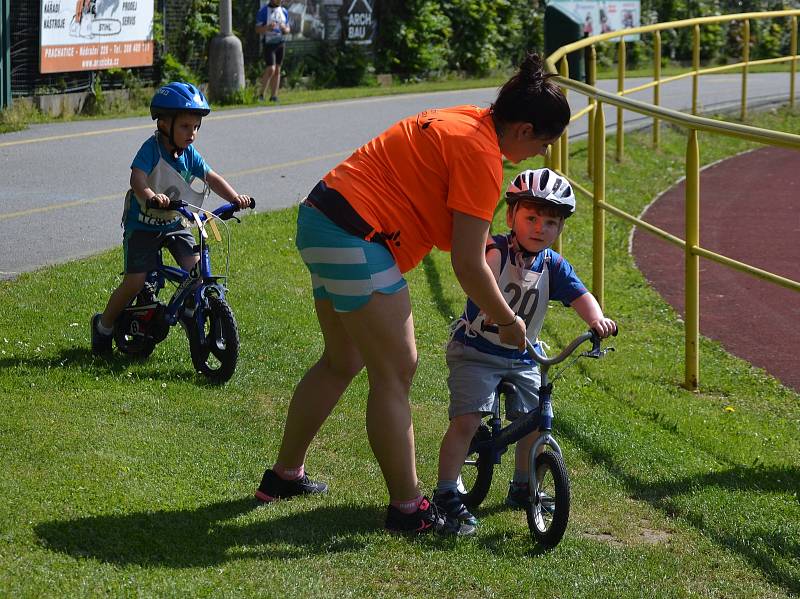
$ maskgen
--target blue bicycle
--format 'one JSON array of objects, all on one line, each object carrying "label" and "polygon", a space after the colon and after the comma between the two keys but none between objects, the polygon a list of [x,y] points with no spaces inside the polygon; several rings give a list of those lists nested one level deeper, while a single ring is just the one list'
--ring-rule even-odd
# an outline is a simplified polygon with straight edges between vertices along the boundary
[{"label": "blue bicycle", "polygon": [[[171,327],[179,323],[183,326],[188,338],[191,357],[194,368],[211,382],[224,383],[232,377],[238,360],[239,344],[238,328],[232,311],[225,298],[230,258],[230,235],[227,230],[227,219],[240,220],[233,215],[238,209],[234,204],[227,203],[210,212],[177,200],[171,200],[168,209],[178,211],[186,220],[198,224],[199,244],[194,248],[201,258],[190,271],[164,264],[159,253],[159,267],[148,274],[144,288],[115,321],[113,335],[116,346],[124,354],[142,358],[149,357],[156,345],[166,338]],[[225,275],[215,275],[212,271],[207,227],[211,229],[215,239],[221,240],[216,222],[220,222],[225,227],[227,244]],[[157,297],[168,281],[176,287],[172,295],[166,303]],[[255,208],[255,201],[251,199],[250,208]],[[194,208],[198,212],[192,212],[187,208]]]},{"label": "blue bicycle", "polygon": [[[485,498],[489,491],[495,465],[501,464],[501,457],[509,447],[535,430],[540,433],[529,454],[529,475],[530,501],[526,509],[528,526],[535,539],[545,547],[553,547],[559,543],[566,531],[570,506],[570,482],[560,447],[551,433],[553,420],[552,399],[553,380],[559,377],[564,368],[550,380],[548,372],[551,366],[561,363],[585,342],[591,341],[592,349],[576,356],[573,362],[580,357],[600,359],[613,348],[601,349],[601,338],[592,330],[577,336],[557,357],[549,358],[538,353],[528,340],[528,352],[540,366],[539,407],[525,414],[515,413],[516,386],[507,381],[500,381],[493,411],[480,426],[471,442],[459,481],[459,487],[463,503],[469,508],[477,507]],[[499,399],[501,394],[505,397],[505,414],[510,424],[502,428]]]}]

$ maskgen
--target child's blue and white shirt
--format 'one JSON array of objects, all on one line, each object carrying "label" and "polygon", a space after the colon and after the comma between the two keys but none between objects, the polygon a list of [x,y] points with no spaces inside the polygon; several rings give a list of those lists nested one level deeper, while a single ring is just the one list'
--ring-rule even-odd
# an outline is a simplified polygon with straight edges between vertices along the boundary
[{"label": "child's blue and white shirt", "polygon": [[[499,288],[504,298],[513,311],[525,321],[527,328],[527,337],[536,348],[549,300],[561,301],[566,307],[588,291],[571,266],[560,254],[548,248],[531,257],[525,258],[515,248],[510,234],[492,236],[492,242],[486,248],[487,254],[492,250],[499,251],[499,265],[495,259],[487,260],[497,280]],[[501,343],[497,325],[485,325],[485,315],[472,300],[468,298],[464,312],[455,324],[452,338],[482,352],[533,363],[526,351]]]}]

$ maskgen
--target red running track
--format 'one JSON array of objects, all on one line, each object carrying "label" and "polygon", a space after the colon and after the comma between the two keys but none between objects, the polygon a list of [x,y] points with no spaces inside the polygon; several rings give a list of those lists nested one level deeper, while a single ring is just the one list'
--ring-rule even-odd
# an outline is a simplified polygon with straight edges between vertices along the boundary
[{"label": "red running track", "polygon": [[[700,179],[700,246],[709,250],[796,281],[800,281],[800,153],[786,149],[769,147],[746,153],[717,163],[703,170]],[[717,340],[731,353],[765,370],[786,385],[800,391],[800,293],[700,258],[700,330],[702,335]],[[684,314],[684,259],[682,249],[640,229],[635,229],[632,248],[637,266],[658,292],[680,313]],[[659,197],[645,212],[643,220],[684,239],[684,208],[685,182],[681,182]]]}]

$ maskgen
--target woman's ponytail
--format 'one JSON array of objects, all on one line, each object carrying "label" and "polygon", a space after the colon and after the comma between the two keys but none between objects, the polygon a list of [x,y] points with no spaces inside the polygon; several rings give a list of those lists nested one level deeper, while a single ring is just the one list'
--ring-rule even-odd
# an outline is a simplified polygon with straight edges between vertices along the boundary
[{"label": "woman's ponytail", "polygon": [[519,66],[518,70],[501,88],[491,110],[496,119],[504,123],[521,122],[528,122],[532,124],[536,135],[541,138],[550,138],[559,136],[569,122],[571,112],[567,101],[561,90],[551,79],[554,75],[545,71],[543,60],[538,54],[528,53]]}]

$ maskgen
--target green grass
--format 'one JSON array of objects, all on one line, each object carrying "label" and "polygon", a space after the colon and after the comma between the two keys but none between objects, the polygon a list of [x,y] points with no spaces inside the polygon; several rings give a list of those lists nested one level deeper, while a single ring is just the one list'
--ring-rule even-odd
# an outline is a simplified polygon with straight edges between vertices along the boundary
[{"label": "green grass", "polygon": [[[542,552],[531,542],[523,514],[502,508],[512,460],[504,458],[488,498],[479,510],[480,531],[476,539],[401,539],[381,532],[387,495],[364,432],[365,376],[358,377],[314,442],[307,463],[309,472],[331,484],[328,497],[297,499],[253,510],[252,491],[276,454],[289,397],[298,378],[319,356],[321,337],[314,318],[307,275],[293,246],[294,209],[248,217],[235,227],[230,298],[241,330],[241,358],[235,377],[222,388],[208,386],[192,372],[186,340],[177,328],[146,362],[93,359],[88,348],[88,320],[118,282],[119,249],[0,283],[0,597],[76,596],[291,597],[306,594],[335,597],[643,597],[784,597],[800,594],[800,396],[707,339],[701,342],[701,390],[695,394],[681,388],[683,328],[675,312],[649,287],[627,253],[628,225],[608,217],[606,311],[619,321],[622,333],[613,343],[617,351],[602,361],[580,361],[555,385],[555,434],[562,446],[573,486],[572,514],[565,538],[553,552]],[[443,354],[448,322],[461,311],[463,298],[445,254],[436,251],[409,275],[421,362],[412,392],[419,472],[427,493],[435,482],[438,445],[447,425],[446,369]],[[607,179],[609,201],[635,213],[682,175],[685,137],[667,129],[661,151],[650,151],[648,134],[627,136],[627,161],[612,167]],[[584,200],[565,230],[563,251],[590,284],[591,212]],[[553,306],[543,337],[556,348],[584,329],[576,314]],[[742,150],[745,143],[701,136],[701,157],[707,163]],[[800,126],[800,116],[779,112],[757,117],[757,124],[792,131]],[[572,172],[583,172],[584,147],[572,145]],[[508,178],[522,166],[505,170]]]}]

